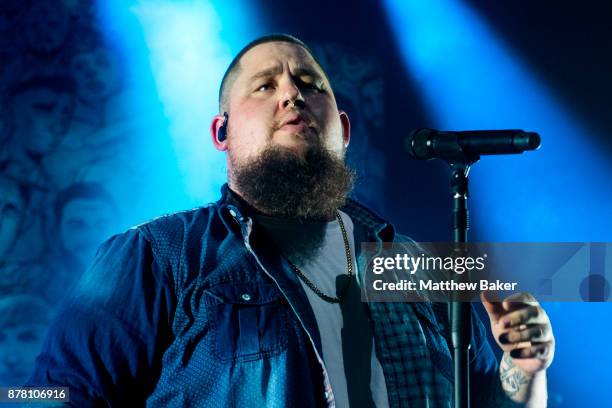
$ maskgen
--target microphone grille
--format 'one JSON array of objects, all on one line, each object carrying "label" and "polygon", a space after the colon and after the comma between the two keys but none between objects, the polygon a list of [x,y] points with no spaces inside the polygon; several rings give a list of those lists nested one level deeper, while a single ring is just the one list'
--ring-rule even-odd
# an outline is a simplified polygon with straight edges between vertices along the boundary
[{"label": "microphone grille", "polygon": [[408,152],[410,156],[416,159],[430,159],[429,144],[429,137],[432,132],[430,129],[416,129],[411,132],[405,141],[405,147]]}]

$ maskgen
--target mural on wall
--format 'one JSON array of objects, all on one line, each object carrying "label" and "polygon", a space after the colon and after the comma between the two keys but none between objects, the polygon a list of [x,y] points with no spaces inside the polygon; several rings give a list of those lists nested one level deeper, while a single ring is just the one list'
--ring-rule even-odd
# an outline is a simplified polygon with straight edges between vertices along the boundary
[{"label": "mural on wall", "polygon": [[[55,307],[64,298],[93,257],[98,246],[121,225],[120,207],[115,190],[108,182],[110,172],[115,176],[125,160],[126,131],[122,130],[128,121],[122,116],[118,99],[124,90],[118,57],[105,43],[95,24],[92,1],[13,1],[0,1],[0,351],[0,385],[19,385],[27,379]],[[128,176],[121,183],[131,183]]]},{"label": "mural on wall", "polygon": [[357,173],[357,181],[354,193],[357,199],[363,201],[375,210],[382,211],[383,200],[378,199],[384,196],[385,179],[384,181],[385,165],[384,151],[379,148],[380,144],[375,142],[376,138],[382,136],[384,124],[384,106],[383,102],[384,82],[380,69],[374,60],[352,53],[339,43],[314,44],[313,49],[324,68],[330,79],[339,108],[347,112],[350,118],[351,132],[351,140],[347,154],[347,160],[349,164]]},{"label": "mural on wall", "polygon": [[50,305],[37,296],[22,294],[15,294],[0,298],[0,384],[22,384],[26,382],[34,368],[34,362],[42,344],[50,319]]}]

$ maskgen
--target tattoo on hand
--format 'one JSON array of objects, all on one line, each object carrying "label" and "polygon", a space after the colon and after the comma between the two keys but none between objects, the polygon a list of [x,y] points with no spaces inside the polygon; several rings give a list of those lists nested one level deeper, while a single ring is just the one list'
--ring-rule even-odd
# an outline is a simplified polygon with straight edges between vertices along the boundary
[{"label": "tattoo on hand", "polygon": [[500,377],[503,387],[507,394],[511,397],[517,394],[523,386],[529,383],[528,377],[517,367],[515,367],[509,354],[510,353],[504,353],[501,365],[500,363]]}]

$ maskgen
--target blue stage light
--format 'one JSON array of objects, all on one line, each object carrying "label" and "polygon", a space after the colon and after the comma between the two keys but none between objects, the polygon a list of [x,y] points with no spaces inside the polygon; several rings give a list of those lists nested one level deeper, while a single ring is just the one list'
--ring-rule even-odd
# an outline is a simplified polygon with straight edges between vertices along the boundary
[{"label": "blue stage light", "polygon": [[505,241],[610,241],[612,236],[612,190],[608,178],[612,167],[595,143],[594,132],[579,121],[564,102],[558,99],[545,85],[546,78],[539,78],[524,65],[514,51],[468,7],[457,1],[441,0],[423,2],[389,0],[384,3],[403,61],[435,123],[425,124],[414,123],[414,127],[435,127],[448,130],[520,128],[541,133],[543,142],[541,150],[516,157],[487,157],[475,166],[471,174],[472,201],[475,217],[473,221],[482,239]]},{"label": "blue stage light", "polygon": [[[541,133],[543,142],[540,151],[526,153],[520,156],[484,157],[471,171],[471,204],[474,216],[473,221],[480,240],[498,241],[612,241],[612,190],[609,178],[611,167],[603,152],[596,144],[593,130],[572,113],[569,103],[561,100],[547,86],[545,77],[539,77],[529,69],[510,45],[506,43],[472,10],[460,1],[452,0],[413,1],[385,0],[386,13],[407,71],[418,90],[435,123],[415,123],[413,127],[430,127],[451,130],[517,128]],[[604,392],[611,380],[609,367],[612,363],[606,340],[612,333],[610,326],[604,324],[609,304],[546,304],[558,341],[556,358],[549,373],[550,406],[612,406],[612,397]],[[589,271],[575,271],[586,275]]]},{"label": "blue stage light", "polygon": [[155,191],[157,203],[144,211],[150,216],[197,206],[218,199],[220,186],[226,179],[225,154],[214,149],[209,133],[210,120],[218,112],[217,97],[220,80],[233,55],[245,44],[263,31],[263,23],[249,1],[228,2],[216,1],[117,1],[99,2],[100,19],[110,43],[120,49],[131,89],[130,98],[124,109],[147,124],[135,126],[134,161],[149,163],[143,183],[151,182],[149,193]]}]

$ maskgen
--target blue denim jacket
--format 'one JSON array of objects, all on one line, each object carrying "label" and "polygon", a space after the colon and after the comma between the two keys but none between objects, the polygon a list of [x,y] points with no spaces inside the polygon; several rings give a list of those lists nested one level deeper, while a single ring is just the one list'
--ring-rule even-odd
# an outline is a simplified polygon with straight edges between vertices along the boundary
[{"label": "blue denim jacket", "polygon": [[[113,237],[102,245],[94,261],[61,309],[51,328],[29,384],[40,386],[69,386],[72,406],[103,406],[242,407],[246,406],[287,407],[334,406],[334,397],[322,358],[321,343],[314,315],[301,285],[285,260],[259,237],[243,204],[224,186],[221,200],[205,207],[161,217]],[[452,407],[452,361],[449,351],[445,307],[424,303],[369,303],[378,357],[383,368],[391,407]],[[496,361],[484,334],[482,323],[475,316],[472,340],[472,395],[474,407],[493,407],[508,402],[500,389]],[[342,209],[353,219],[355,242],[386,242],[408,239],[396,236],[392,226],[356,202],[350,200]],[[365,260],[356,247],[359,273],[363,273]]]}]

